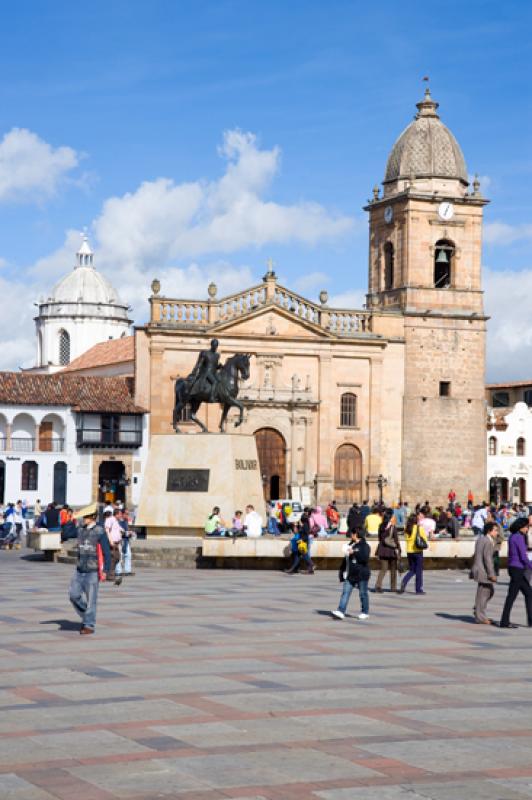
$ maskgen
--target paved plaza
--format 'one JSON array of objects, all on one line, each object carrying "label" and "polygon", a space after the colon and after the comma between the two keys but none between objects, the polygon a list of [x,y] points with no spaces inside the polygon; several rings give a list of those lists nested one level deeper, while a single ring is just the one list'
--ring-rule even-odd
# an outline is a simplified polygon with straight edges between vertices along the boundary
[{"label": "paved plaza", "polygon": [[[443,571],[426,574],[426,597],[371,594],[371,619],[335,621],[327,614],[338,600],[339,586],[334,571],[291,577],[272,572],[145,569],[119,587],[105,585],[100,593],[97,635],[82,638],[66,595],[73,567],[35,561],[18,552],[0,552],[0,800],[111,800],[115,798],[202,800],[237,798],[248,800],[519,800],[532,797],[532,633],[525,626],[513,631],[473,625],[470,616],[474,587],[463,572]],[[499,615],[507,586],[499,586],[490,612]],[[525,625],[523,602],[518,599],[513,621]],[[351,613],[358,612],[358,598],[353,594]]]}]

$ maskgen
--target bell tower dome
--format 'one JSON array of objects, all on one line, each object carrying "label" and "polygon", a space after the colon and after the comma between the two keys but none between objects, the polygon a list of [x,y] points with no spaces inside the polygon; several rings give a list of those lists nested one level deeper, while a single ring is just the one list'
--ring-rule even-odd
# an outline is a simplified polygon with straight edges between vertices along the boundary
[{"label": "bell tower dome", "polygon": [[454,136],[442,122],[437,112],[438,103],[433,100],[427,87],[423,100],[417,103],[417,115],[395,142],[387,161],[382,195],[376,186],[372,199],[366,207],[370,218],[369,282],[368,305],[413,310],[426,310],[483,314],[481,284],[481,236],[483,207],[488,201],[482,197],[477,179],[470,190],[464,156]]},{"label": "bell tower dome", "polygon": [[456,139],[440,119],[437,104],[427,89],[415,116],[393,145],[387,162],[382,193],[377,185],[366,208],[369,213],[369,273],[367,306],[384,320],[388,314],[401,317],[404,334],[404,363],[402,496],[413,503],[425,499],[443,504],[451,487],[462,501],[470,488],[479,499],[484,498],[486,465],[484,379],[486,319],[484,315],[481,274],[482,216],[487,200],[482,197],[476,177],[470,188],[464,156]]}]

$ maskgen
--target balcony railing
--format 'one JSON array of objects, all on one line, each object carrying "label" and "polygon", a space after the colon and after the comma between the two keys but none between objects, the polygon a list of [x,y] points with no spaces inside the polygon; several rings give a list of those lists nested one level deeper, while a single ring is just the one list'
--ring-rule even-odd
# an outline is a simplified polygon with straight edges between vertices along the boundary
[{"label": "balcony railing", "polygon": [[34,438],[13,437],[6,443],[9,449],[15,452],[33,452],[35,449],[35,444],[36,440]]},{"label": "balcony railing", "polygon": [[97,428],[77,428],[77,447],[115,447],[136,448],[142,445],[142,430],[125,431],[114,431],[104,430]]},{"label": "balcony railing", "polygon": [[23,437],[10,437],[0,436],[0,451],[7,452],[53,452],[55,453],[64,451],[65,442],[65,438],[42,439],[38,442],[35,438]]}]

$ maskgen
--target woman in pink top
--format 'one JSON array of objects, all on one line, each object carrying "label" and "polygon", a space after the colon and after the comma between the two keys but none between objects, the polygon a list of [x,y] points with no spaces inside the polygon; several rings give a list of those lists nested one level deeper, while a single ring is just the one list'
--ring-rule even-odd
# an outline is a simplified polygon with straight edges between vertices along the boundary
[{"label": "woman in pink top", "polygon": [[317,506],[311,513],[309,521],[310,531],[314,536],[327,536],[327,519],[322,510],[322,506]]},{"label": "woman in pink top", "polygon": [[121,546],[122,538],[122,529],[118,521],[111,510],[104,512],[104,528],[108,538],[111,550],[111,572],[108,579],[115,579],[115,585],[120,585],[122,581]]}]

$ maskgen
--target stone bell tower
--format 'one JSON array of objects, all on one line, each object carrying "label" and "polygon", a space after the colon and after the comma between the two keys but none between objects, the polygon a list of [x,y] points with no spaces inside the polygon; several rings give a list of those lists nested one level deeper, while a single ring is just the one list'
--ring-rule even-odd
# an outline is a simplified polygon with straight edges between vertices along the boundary
[{"label": "stone bell tower", "polygon": [[387,163],[382,196],[376,186],[368,206],[370,230],[368,308],[402,314],[404,321],[405,349],[405,384],[403,414],[402,497],[411,501],[445,502],[451,487],[464,502],[469,488],[480,501],[486,495],[486,458],[484,386],[486,321],[481,284],[481,247],[483,207],[486,203],[476,178],[470,191],[464,156],[455,138],[439,119],[436,104],[427,88],[414,119],[395,142]]}]

